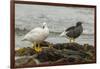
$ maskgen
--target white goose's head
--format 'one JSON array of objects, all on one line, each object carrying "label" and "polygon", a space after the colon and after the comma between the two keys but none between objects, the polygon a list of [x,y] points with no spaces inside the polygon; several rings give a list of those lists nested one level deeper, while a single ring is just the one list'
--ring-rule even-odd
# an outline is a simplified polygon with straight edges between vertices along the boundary
[{"label": "white goose's head", "polygon": [[43,22],[43,30],[46,26],[47,28],[47,23],[45,22]]}]

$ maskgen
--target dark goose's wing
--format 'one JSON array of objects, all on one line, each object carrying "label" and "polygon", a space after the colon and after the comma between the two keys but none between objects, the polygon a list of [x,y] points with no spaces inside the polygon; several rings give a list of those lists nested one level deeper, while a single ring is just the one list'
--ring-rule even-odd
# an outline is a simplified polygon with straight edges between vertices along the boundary
[{"label": "dark goose's wing", "polygon": [[67,31],[75,29],[75,26],[71,26],[73,27],[70,27],[64,31]]}]

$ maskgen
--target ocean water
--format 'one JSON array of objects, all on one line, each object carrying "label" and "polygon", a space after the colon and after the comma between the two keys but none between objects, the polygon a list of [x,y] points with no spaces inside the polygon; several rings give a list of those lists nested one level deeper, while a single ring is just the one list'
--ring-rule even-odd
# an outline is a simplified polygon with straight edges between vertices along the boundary
[{"label": "ocean water", "polygon": [[64,37],[61,37],[59,36],[61,32],[65,30],[67,28],[71,26],[77,25],[76,24],[76,22],[81,21],[83,22],[83,30],[84,30],[82,34],[79,38],[76,39],[76,43],[77,42],[81,44],[87,43],[93,45],[94,45],[94,8],[87,8],[71,7],[63,7],[51,6],[37,5],[21,4],[16,4],[15,7],[15,34],[16,32],[15,37],[15,44],[16,46],[14,47],[24,47],[31,46],[31,43],[27,41],[21,41],[22,39],[25,35],[27,33],[31,30],[36,27],[42,27],[42,23],[45,22],[46,22],[50,31],[50,33],[48,37],[45,41],[48,41],[52,43],[62,43],[69,42],[69,40]]}]

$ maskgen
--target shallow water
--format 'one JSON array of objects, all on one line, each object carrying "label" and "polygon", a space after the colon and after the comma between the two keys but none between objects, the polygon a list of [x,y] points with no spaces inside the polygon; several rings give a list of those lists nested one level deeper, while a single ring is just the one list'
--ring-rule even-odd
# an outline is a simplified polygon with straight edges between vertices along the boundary
[{"label": "shallow water", "polygon": [[20,4],[16,4],[15,7],[15,30],[16,34],[15,39],[16,42],[15,43],[16,47],[24,47],[31,46],[31,43],[26,41],[21,41],[21,40],[27,32],[34,28],[39,26],[41,27],[43,21],[47,22],[50,32],[50,34],[46,40],[47,41],[51,42],[52,43],[61,43],[70,42],[64,37],[59,37],[59,35],[63,30],[64,32],[64,29],[74,25],[77,23],[75,22],[82,21],[83,23],[83,30],[84,28],[83,34],[84,34],[86,35],[81,35],[80,37],[76,39],[76,43],[77,42],[81,44],[88,43],[92,45],[94,44],[94,33],[93,35],[94,31],[94,9],[92,8],[81,8],[75,7],[77,8],[69,7],[64,7],[48,6],[32,5]]}]

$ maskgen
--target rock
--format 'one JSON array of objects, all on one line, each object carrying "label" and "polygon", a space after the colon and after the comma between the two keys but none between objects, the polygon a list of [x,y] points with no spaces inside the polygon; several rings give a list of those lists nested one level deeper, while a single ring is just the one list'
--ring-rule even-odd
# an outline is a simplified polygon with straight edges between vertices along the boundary
[{"label": "rock", "polygon": [[84,44],[83,47],[84,51],[92,51],[90,52],[95,53],[95,49],[92,45],[86,44]]},{"label": "rock", "polygon": [[75,51],[70,49],[63,49],[62,52],[62,54],[69,55],[79,55],[81,53],[79,51]]},{"label": "rock", "polygon": [[82,60],[82,58],[78,55],[71,55],[68,57],[67,58],[68,63],[75,63],[83,61]]},{"label": "rock", "polygon": [[35,50],[29,47],[25,48],[21,48],[15,51],[15,55],[18,56],[30,56],[35,54]]},{"label": "rock", "polygon": [[[57,64],[61,63],[70,64],[75,64],[80,63],[91,62],[95,61],[96,57],[95,59],[95,48],[91,45],[87,44],[81,45],[77,43],[62,43],[52,44],[48,42],[45,42],[44,40],[44,42],[40,44],[42,48],[42,51],[40,53],[36,53],[33,49],[33,48],[28,47],[19,49],[15,51],[16,53],[15,52],[16,56],[22,57],[20,56],[29,56],[27,57],[35,55],[37,55],[31,58],[21,58],[16,60],[16,65],[28,65],[35,64],[33,65],[38,64]],[[50,46],[51,44],[53,48],[48,47]],[[35,60],[36,59],[38,60]],[[40,62],[37,62],[38,61]]]},{"label": "rock", "polygon": [[63,64],[61,63],[65,64],[68,64],[68,62],[66,58],[62,58],[56,61],[51,63],[52,64]]},{"label": "rock", "polygon": [[60,52],[59,54],[57,49],[44,48],[42,52],[37,55],[39,56],[35,57],[40,61],[42,62],[51,61],[55,61],[63,57]]},{"label": "rock", "polygon": [[27,57],[23,57],[15,60],[15,65],[18,66],[31,65],[33,64],[34,66],[36,63],[33,58]]},{"label": "rock", "polygon": [[51,43],[46,41],[42,41],[44,42],[40,43],[40,46],[43,47],[49,47],[47,46],[51,45]]},{"label": "rock", "polygon": [[69,49],[77,51],[78,49],[78,51],[83,49],[82,45],[80,45],[77,43],[65,43],[61,44],[57,43],[59,44],[54,44],[54,46],[53,47],[57,49]]},{"label": "rock", "polygon": [[32,58],[31,58],[27,61],[28,62],[23,65],[36,65],[37,64],[35,60]]},{"label": "rock", "polygon": [[77,43],[68,43],[63,45],[66,47],[64,48],[74,50],[76,51],[79,51],[83,49],[82,45],[81,45]]}]

